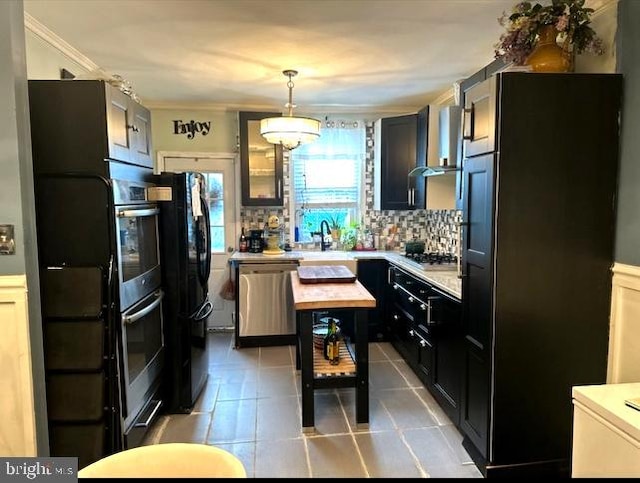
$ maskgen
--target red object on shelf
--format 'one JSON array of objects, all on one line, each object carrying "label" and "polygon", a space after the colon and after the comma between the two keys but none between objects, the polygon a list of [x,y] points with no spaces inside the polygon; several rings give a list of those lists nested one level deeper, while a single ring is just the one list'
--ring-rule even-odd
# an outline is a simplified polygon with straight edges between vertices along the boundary
[{"label": "red object on shelf", "polygon": [[354,251],[375,251],[378,250],[374,247],[370,248],[355,248],[355,247],[351,250]]}]

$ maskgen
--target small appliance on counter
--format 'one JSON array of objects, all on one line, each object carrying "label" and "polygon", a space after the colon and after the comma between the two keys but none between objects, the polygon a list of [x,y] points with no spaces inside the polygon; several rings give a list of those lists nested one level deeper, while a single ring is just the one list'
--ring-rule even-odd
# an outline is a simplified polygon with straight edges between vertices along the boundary
[{"label": "small appliance on counter", "polygon": [[263,230],[259,229],[251,229],[250,233],[248,245],[249,245],[248,251],[251,253],[263,253],[264,238],[264,234]]},{"label": "small appliance on counter", "polygon": [[266,249],[262,252],[266,255],[279,255],[284,253],[283,247],[284,243],[283,236],[283,228],[280,223],[279,219],[275,214],[269,217],[267,225],[268,226],[266,240]]}]

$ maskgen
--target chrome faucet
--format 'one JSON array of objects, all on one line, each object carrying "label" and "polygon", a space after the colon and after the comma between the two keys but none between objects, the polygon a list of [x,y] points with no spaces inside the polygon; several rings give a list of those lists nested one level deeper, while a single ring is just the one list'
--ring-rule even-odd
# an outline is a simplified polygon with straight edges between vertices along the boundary
[{"label": "chrome faucet", "polygon": [[330,230],[328,222],[326,220],[322,220],[320,224],[321,247],[321,251],[326,251],[327,248],[331,246],[331,244],[325,242],[325,234],[323,230],[324,225],[326,225],[327,230],[326,234],[327,236],[331,233]]}]

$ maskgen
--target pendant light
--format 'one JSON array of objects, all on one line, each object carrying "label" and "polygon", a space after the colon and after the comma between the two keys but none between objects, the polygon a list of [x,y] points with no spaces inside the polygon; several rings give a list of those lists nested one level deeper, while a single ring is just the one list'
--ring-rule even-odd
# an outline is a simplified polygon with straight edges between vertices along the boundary
[{"label": "pendant light", "polygon": [[261,120],[260,125],[260,133],[269,143],[282,145],[285,148],[291,150],[305,143],[315,141],[320,135],[320,121],[312,118],[304,117],[297,117],[293,116],[293,108],[296,107],[293,103],[292,98],[292,92],[294,85],[291,79],[299,72],[293,70],[286,70],[282,73],[289,78],[287,85],[289,89],[289,98],[286,106],[288,109],[288,116],[266,118]]}]

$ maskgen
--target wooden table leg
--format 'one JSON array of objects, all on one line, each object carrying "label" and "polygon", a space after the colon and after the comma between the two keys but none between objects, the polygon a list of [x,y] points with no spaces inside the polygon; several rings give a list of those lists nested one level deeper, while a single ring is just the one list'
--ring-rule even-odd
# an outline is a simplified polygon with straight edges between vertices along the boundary
[{"label": "wooden table leg", "polygon": [[311,311],[298,311],[300,317],[299,321],[300,341],[301,374],[302,408],[302,424],[303,428],[314,427],[314,402],[313,373],[313,340],[312,336],[313,328]]},{"label": "wooden table leg", "polygon": [[368,309],[354,310],[355,323],[356,353],[356,424],[369,424],[369,389],[368,382],[369,378],[368,367],[368,361],[369,357],[368,350]]}]

